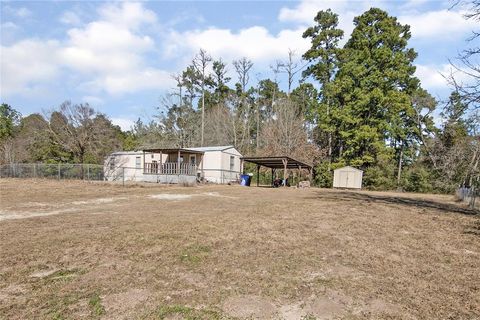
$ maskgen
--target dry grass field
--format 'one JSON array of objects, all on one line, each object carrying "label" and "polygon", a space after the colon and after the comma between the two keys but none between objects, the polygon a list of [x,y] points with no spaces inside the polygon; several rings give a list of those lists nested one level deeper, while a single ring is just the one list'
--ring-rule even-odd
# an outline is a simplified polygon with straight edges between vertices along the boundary
[{"label": "dry grass field", "polygon": [[170,186],[120,186],[98,183],[1,179],[0,184],[0,319],[480,319],[480,218],[447,196],[345,191],[318,189],[277,189],[231,186],[174,187]]}]

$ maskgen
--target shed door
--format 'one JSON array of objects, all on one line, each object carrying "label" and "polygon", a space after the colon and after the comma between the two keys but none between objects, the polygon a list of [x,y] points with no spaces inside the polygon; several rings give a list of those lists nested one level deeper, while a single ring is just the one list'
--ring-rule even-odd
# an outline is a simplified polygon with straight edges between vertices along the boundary
[{"label": "shed door", "polygon": [[354,188],[356,187],[355,176],[355,172],[351,171],[347,172],[347,188]]},{"label": "shed door", "polygon": [[339,187],[343,188],[347,188],[348,187],[349,173],[350,172],[344,171],[340,171],[339,174]]}]

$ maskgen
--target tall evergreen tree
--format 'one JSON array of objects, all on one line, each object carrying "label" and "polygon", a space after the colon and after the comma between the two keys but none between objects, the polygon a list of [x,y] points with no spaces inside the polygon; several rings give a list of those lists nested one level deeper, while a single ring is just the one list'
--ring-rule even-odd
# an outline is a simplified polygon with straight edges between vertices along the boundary
[{"label": "tall evergreen tree", "polygon": [[328,155],[331,159],[333,151],[333,136],[337,127],[332,121],[332,113],[337,104],[334,98],[334,89],[331,85],[335,74],[338,68],[340,49],[338,45],[343,36],[344,32],[338,28],[338,16],[329,9],[325,11],[319,11],[314,19],[316,24],[312,27],[308,28],[303,34],[303,38],[310,38],[311,42],[311,48],[304,53],[303,58],[311,63],[303,73],[303,77],[313,77],[321,86],[319,93],[319,103],[316,110],[312,110],[309,114],[314,115],[314,120],[318,126],[319,136],[319,144],[323,144],[322,136],[325,136],[328,147]]},{"label": "tall evergreen tree", "polygon": [[419,80],[414,77],[415,68],[413,62],[417,55],[413,49],[406,47],[411,36],[409,26],[400,24],[396,18],[377,8],[372,8],[354,19],[355,28],[349,40],[346,44],[335,80],[334,87],[338,89],[337,97],[341,105],[342,111],[334,115],[343,125],[340,132],[341,143],[344,147],[342,157],[344,161],[353,165],[366,167],[375,164],[379,158],[385,159],[397,157],[398,162],[403,156],[402,152],[415,114],[411,101],[412,96],[419,86]]}]

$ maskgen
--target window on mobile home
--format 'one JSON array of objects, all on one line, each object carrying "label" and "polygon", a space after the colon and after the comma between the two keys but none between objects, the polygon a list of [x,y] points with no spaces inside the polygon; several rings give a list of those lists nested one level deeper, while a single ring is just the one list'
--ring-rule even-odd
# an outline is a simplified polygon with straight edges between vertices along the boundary
[{"label": "window on mobile home", "polygon": [[137,168],[141,168],[141,158],[139,155],[137,158],[136,156],[135,163],[135,167]]}]

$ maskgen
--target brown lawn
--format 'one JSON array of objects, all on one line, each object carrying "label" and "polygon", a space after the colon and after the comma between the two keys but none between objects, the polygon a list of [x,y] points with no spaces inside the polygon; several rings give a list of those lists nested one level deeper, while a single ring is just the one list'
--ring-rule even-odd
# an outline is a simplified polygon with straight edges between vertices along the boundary
[{"label": "brown lawn", "polygon": [[449,196],[327,190],[323,189],[277,189],[231,186],[173,187],[165,186],[121,186],[98,183],[0,179],[0,319],[376,319],[480,319],[480,217],[462,207]]}]

